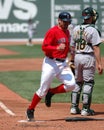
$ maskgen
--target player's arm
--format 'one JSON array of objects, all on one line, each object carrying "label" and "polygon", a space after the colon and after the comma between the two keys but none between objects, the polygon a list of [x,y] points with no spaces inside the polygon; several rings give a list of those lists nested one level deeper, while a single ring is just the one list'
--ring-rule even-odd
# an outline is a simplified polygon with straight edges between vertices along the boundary
[{"label": "player's arm", "polygon": [[98,44],[97,46],[93,46],[95,56],[97,63],[98,73],[101,74],[103,73],[103,69],[102,65],[101,60],[100,48]]},{"label": "player's arm", "polygon": [[72,61],[74,61],[75,53],[75,48],[76,47],[72,46],[70,48],[70,56],[69,60]]},{"label": "player's arm", "polygon": [[68,60],[68,65],[71,69],[74,75],[75,75],[75,67],[74,62],[75,52],[75,48],[76,47],[72,46],[70,48],[70,56]]},{"label": "player's arm", "polygon": [[57,44],[55,45],[54,41],[55,43],[54,32],[52,32],[49,30],[46,34],[44,40],[42,44],[42,50],[47,52],[51,52],[50,53],[56,50],[57,50]]},{"label": "player's arm", "polygon": [[63,51],[65,49],[66,45],[63,43],[61,43],[57,45],[57,43],[53,45],[52,41],[53,42],[54,42],[54,38],[53,41],[51,36],[51,41],[48,36],[48,41],[46,38],[44,41],[42,46],[42,50],[45,51],[51,51],[49,52],[53,51],[51,52],[58,50],[59,51]]}]

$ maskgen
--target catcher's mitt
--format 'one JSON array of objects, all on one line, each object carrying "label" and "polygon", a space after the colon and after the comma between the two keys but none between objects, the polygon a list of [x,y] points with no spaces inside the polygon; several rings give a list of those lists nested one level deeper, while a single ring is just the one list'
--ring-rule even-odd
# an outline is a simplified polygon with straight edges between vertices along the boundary
[{"label": "catcher's mitt", "polygon": [[71,69],[74,75],[75,75],[75,68],[74,61],[70,61],[69,60],[68,65]]}]

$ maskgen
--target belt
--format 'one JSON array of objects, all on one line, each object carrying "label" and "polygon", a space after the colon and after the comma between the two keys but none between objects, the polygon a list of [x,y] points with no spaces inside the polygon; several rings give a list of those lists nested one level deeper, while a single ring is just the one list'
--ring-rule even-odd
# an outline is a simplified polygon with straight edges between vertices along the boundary
[{"label": "belt", "polygon": [[53,59],[60,62],[64,62],[66,60],[64,59],[57,58],[49,57],[47,58]]},{"label": "belt", "polygon": [[85,54],[90,55],[91,53],[91,55],[95,53],[91,52],[88,52],[90,53],[84,52],[80,52],[82,53],[75,53],[78,54]]}]

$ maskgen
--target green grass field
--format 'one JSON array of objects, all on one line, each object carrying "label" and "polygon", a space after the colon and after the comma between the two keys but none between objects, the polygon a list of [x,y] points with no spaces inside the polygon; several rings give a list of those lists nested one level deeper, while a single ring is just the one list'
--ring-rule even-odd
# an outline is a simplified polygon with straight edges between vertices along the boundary
[{"label": "green grass field", "polygon": [[[12,72],[8,71],[10,72],[0,72],[0,82],[4,84],[10,89],[18,94],[24,98],[31,100],[32,97],[35,91],[38,89],[40,82],[41,71],[22,71]],[[19,58],[43,58],[44,56],[43,52],[41,50],[41,45],[35,45],[32,47],[28,47],[24,45],[16,45],[14,46],[0,46],[1,48],[5,48],[10,50],[18,52],[20,54],[14,55],[4,56],[0,56],[0,59]],[[93,94],[93,103],[104,103],[104,74],[100,76],[99,76],[96,71],[95,80],[95,84]],[[70,92],[68,93],[55,95],[52,100],[54,101],[52,102],[70,102]],[[58,79],[54,79],[53,84],[52,82],[52,87],[56,86],[60,83],[56,80]],[[104,47],[104,45],[101,45],[101,53],[103,57],[104,55],[104,51],[103,53]],[[44,100],[43,98],[42,103]]]}]

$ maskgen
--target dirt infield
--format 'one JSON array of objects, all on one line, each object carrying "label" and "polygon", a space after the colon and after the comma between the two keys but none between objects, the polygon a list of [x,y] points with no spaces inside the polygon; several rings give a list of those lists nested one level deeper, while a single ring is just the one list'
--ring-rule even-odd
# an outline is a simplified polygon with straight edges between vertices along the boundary
[{"label": "dirt infield", "polygon": [[[25,122],[26,118],[25,113],[27,106],[28,108],[29,103],[30,102],[25,99],[24,99],[15,93],[8,89],[5,85],[1,84],[0,85],[0,130],[104,130],[104,121],[87,121],[69,122],[65,122],[64,118],[65,119],[67,117],[75,117],[75,115],[70,115],[69,111],[70,109],[70,104],[68,103],[53,103],[51,108],[47,108],[44,103],[39,103],[36,109],[35,113],[35,117],[36,121],[34,122]],[[39,70],[41,69],[42,59],[29,59],[15,60],[14,58],[14,61],[10,59],[6,60],[2,60],[4,59],[0,60],[0,71],[7,71],[12,70],[10,71],[18,70],[22,70],[20,71],[27,70]],[[96,112],[96,115],[91,117],[96,118],[104,118],[104,104],[93,104],[92,107]],[[77,115],[77,117],[82,117],[79,115]],[[6,54],[6,50],[5,52],[4,56]],[[0,54],[2,53],[0,50]],[[9,50],[8,51],[10,54]],[[5,104],[5,108],[4,106]]]}]

